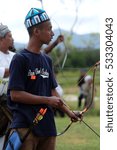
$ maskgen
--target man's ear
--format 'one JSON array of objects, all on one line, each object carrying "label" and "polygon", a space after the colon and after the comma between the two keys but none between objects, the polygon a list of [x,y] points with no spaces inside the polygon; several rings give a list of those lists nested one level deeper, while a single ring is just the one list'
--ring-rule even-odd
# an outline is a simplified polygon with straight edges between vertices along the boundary
[{"label": "man's ear", "polygon": [[38,28],[34,28],[33,32],[35,36],[36,35],[39,35],[40,33],[40,29]]}]

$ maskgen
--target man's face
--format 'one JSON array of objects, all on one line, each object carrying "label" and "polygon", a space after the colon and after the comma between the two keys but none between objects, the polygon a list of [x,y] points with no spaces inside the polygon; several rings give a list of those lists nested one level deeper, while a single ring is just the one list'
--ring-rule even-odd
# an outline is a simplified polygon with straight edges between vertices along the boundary
[{"label": "man's face", "polygon": [[41,28],[39,28],[40,32],[40,38],[41,36],[40,40],[41,40],[43,44],[49,44],[49,43],[52,39],[54,35],[53,31],[52,30],[52,26],[50,21],[47,21],[41,24]]},{"label": "man's face", "polygon": [[14,46],[14,42],[11,32],[8,32],[4,38],[3,39],[3,43],[9,50],[9,47],[13,47]]}]

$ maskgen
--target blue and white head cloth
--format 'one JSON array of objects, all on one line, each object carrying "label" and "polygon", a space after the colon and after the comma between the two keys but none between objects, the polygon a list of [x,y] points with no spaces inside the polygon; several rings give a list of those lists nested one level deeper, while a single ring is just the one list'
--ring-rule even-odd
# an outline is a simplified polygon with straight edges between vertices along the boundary
[{"label": "blue and white head cloth", "polygon": [[24,24],[25,24],[26,28],[29,28],[33,26],[41,23],[46,21],[50,20],[46,12],[45,11],[45,10],[37,8],[31,8],[27,15],[26,16]]}]

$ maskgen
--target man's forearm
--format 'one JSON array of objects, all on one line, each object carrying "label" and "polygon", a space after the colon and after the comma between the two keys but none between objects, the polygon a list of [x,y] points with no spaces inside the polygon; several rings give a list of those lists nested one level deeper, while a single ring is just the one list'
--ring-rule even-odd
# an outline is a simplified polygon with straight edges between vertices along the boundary
[{"label": "man's forearm", "polygon": [[44,50],[46,54],[50,53],[55,46],[57,45],[57,41],[54,41],[54,42],[48,45],[49,46],[44,49]]}]

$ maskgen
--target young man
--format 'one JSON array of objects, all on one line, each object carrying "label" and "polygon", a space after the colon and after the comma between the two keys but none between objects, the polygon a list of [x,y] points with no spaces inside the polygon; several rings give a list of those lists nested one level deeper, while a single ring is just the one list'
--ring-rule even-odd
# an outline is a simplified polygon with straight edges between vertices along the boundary
[{"label": "young man", "polygon": [[57,131],[56,130],[54,118],[53,107],[59,108],[65,112],[71,119],[74,122],[78,121],[78,117],[70,110],[66,106],[58,95],[56,91],[57,83],[54,77],[52,66],[52,61],[49,56],[41,52],[41,48],[43,44],[49,44],[54,35],[52,30],[52,26],[49,18],[47,14],[44,10],[36,8],[31,8],[27,15],[25,19],[25,25],[28,31],[29,35],[29,41],[26,49],[21,51],[13,57],[10,67],[10,77],[8,91],[8,107],[12,110],[13,114],[13,121],[11,125],[13,129],[17,128],[21,136],[25,134],[40,108],[47,108],[47,111],[43,119],[39,123],[38,125],[34,127],[29,135],[23,144],[21,150],[55,150],[55,144]]},{"label": "young man", "polygon": [[[0,79],[2,80],[6,80],[4,81],[8,80],[9,74],[9,66],[12,58],[15,53],[12,52],[8,49],[12,49],[10,48],[13,47],[13,43],[14,41],[12,37],[11,31],[9,29],[6,25],[0,24]],[[1,96],[4,92],[4,85],[1,85],[0,83],[0,94]]]},{"label": "young man", "polygon": [[[7,102],[7,89],[9,77],[9,67],[11,60],[15,53],[12,52],[8,49],[12,49],[10,48],[13,47],[14,40],[13,40],[11,32],[7,26],[2,24],[0,24],[0,105],[2,105],[3,106],[3,101],[4,103],[5,104]],[[6,116],[2,110],[0,106],[0,137],[3,136],[6,130],[8,124],[8,120]],[[5,105],[4,106],[6,108],[5,106],[7,105]],[[1,138],[0,140],[1,142]]]}]

